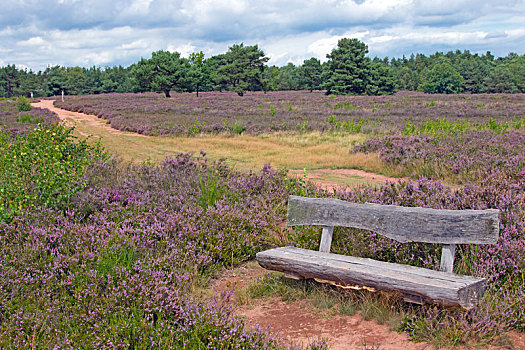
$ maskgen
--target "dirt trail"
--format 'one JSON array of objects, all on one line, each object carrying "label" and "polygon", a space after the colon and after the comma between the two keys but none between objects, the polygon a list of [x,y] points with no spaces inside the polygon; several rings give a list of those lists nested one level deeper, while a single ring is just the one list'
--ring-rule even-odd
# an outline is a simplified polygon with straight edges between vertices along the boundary
[{"label": "dirt trail", "polygon": [[[393,350],[397,349],[410,350],[429,350],[434,348],[428,344],[410,342],[407,335],[391,331],[387,325],[381,325],[374,321],[367,321],[359,314],[351,316],[336,316],[326,317],[310,309],[305,301],[299,301],[288,303],[274,297],[254,300],[250,305],[235,304],[235,315],[243,318],[248,327],[259,327],[263,329],[269,328],[271,333],[281,338],[285,343],[297,345],[305,345],[320,338],[325,339],[332,350],[339,350],[368,349]],[[268,272],[254,263],[251,263],[233,270],[226,271],[222,276],[211,284],[211,291],[216,293],[233,288],[237,291]]]},{"label": "dirt trail", "polygon": [[[234,314],[244,319],[245,323],[248,327],[258,327],[262,329],[267,329],[286,343],[296,345],[305,345],[320,338],[324,339],[328,344],[331,350],[436,350],[437,348],[427,343],[418,343],[411,341],[406,333],[399,333],[390,330],[388,326],[378,324],[375,320],[367,321],[358,313],[352,316],[325,316],[319,312],[313,311],[306,301],[285,302],[276,297],[251,300],[248,304],[239,302],[234,296],[232,303],[234,307]],[[216,294],[223,291],[240,290],[269,272],[253,262],[249,262],[235,269],[224,271],[221,276],[211,283],[209,292]],[[511,332],[507,336],[511,344],[504,346],[491,345],[459,346],[455,348],[459,350],[476,349],[498,350],[509,349],[520,349],[525,350],[525,333]]]},{"label": "dirt trail", "polygon": [[[76,112],[66,110],[54,106],[54,100],[40,100],[39,102],[31,103],[32,107],[44,108],[49,110],[57,114],[58,118],[63,121],[69,126],[75,126],[79,122],[86,122],[90,126],[96,128],[101,128],[109,132],[113,135],[123,135],[141,137],[148,137],[137,133],[129,132],[124,132],[113,128],[103,119],[97,117],[97,116]],[[84,136],[89,136],[88,134],[80,133]]]},{"label": "dirt trail", "polygon": [[[331,192],[341,187],[347,186],[370,185],[378,185],[390,182],[396,183],[401,180],[406,180],[406,178],[398,178],[390,177],[357,169],[316,169],[307,171],[308,180],[325,190]],[[300,170],[290,170],[289,175],[300,178],[304,176],[304,171]]]}]

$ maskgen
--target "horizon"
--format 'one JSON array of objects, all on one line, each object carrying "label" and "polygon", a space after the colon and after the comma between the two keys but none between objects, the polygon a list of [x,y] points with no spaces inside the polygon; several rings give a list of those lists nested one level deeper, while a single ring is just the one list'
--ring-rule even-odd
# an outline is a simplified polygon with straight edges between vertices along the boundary
[{"label": "horizon", "polygon": [[[146,57],[142,57],[138,58],[130,64],[126,65],[119,64],[109,65],[72,66],[69,66],[57,64],[50,64],[46,65],[43,69],[36,70],[23,64],[20,65],[12,63],[8,63],[0,66],[1,67],[14,64],[17,69],[30,71],[34,73],[43,72],[47,69],[53,67],[58,66],[66,68],[78,67],[88,69],[94,67],[103,70],[107,68],[111,68],[120,66],[126,69],[143,58],[151,58],[151,52],[150,55]],[[502,57],[506,57],[515,52],[510,52],[504,55],[497,56],[490,50],[483,52],[471,52],[470,50],[453,49],[455,50],[443,51],[438,51],[424,55],[428,57],[437,53],[441,53],[445,54],[448,52],[455,52],[458,50],[462,52],[467,51],[474,55],[477,54],[480,56],[485,55],[489,52],[493,55],[495,59]],[[389,57],[391,56],[380,57],[378,56],[370,57],[370,54],[366,54],[372,59],[376,58],[383,59],[386,57],[390,59],[400,59],[404,57],[408,59],[413,55],[422,54],[421,52],[414,52],[407,55],[403,55],[399,57]],[[276,67],[282,67],[288,65],[286,64],[292,63],[296,66],[302,65],[303,63],[296,64],[292,62],[287,62],[283,64]],[[267,66],[273,66],[273,64],[264,64]],[[326,61],[326,57],[325,59],[320,61],[322,62]],[[188,58],[188,55],[184,55],[184,57]],[[524,56],[525,54],[522,54],[518,56]],[[213,56],[211,56],[204,58],[209,58]],[[223,53],[227,51],[226,49]]]}]

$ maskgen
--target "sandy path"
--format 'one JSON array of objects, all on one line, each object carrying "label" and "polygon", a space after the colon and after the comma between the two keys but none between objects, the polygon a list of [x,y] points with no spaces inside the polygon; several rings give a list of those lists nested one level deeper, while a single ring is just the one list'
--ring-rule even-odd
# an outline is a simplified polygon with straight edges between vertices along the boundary
[{"label": "sandy path", "polygon": [[[408,180],[405,178],[398,178],[390,177],[357,169],[315,169],[307,171],[308,180],[325,190],[331,192],[343,186],[351,186],[382,184],[389,182],[395,183],[401,180]],[[289,173],[292,176],[302,178],[304,175],[304,171],[300,170],[290,170]]]},{"label": "sandy path", "polygon": [[[427,343],[418,343],[411,341],[406,333],[399,333],[390,330],[388,326],[379,324],[375,320],[367,321],[358,313],[352,316],[332,316],[328,317],[318,312],[313,311],[306,301],[285,302],[276,297],[256,299],[248,303],[241,303],[234,297],[232,301],[235,315],[244,319],[245,323],[248,327],[259,327],[263,329],[267,329],[286,343],[297,345],[306,345],[314,340],[322,338],[327,342],[331,350],[436,350],[437,348]],[[212,281],[209,292],[213,295],[223,291],[240,290],[269,272],[254,262],[250,262],[234,269],[224,271],[220,277]],[[503,346],[481,344],[470,346],[459,346],[455,348],[459,350],[476,349],[498,350],[509,349],[518,349],[525,350],[525,333],[511,332],[506,335],[512,344]]]},{"label": "sandy path", "polygon": [[[411,342],[406,334],[390,331],[388,325],[381,325],[374,321],[366,321],[359,313],[352,316],[337,316],[327,317],[310,309],[305,301],[287,302],[275,298],[256,299],[249,305],[236,303],[234,313],[245,320],[246,326],[251,327],[259,326],[263,329],[269,328],[271,333],[281,338],[286,344],[305,345],[316,339],[322,338],[326,340],[332,350],[347,350],[360,349],[382,349],[425,350],[435,349],[428,344]],[[233,270],[225,271],[223,275],[211,284],[211,288],[214,293],[232,289],[239,290],[251,282],[269,272],[252,263]]]},{"label": "sandy path", "polygon": [[[123,135],[141,137],[147,137],[147,136],[132,132],[124,132],[113,128],[103,119],[97,117],[97,116],[76,112],[66,110],[54,106],[54,100],[41,100],[35,103],[31,103],[32,107],[44,108],[49,110],[57,114],[58,118],[66,123],[66,125],[71,126],[71,127],[75,126],[80,122],[85,122],[89,126],[96,128],[100,128],[108,132],[113,135]],[[80,133],[84,136],[89,136],[88,134]]]}]

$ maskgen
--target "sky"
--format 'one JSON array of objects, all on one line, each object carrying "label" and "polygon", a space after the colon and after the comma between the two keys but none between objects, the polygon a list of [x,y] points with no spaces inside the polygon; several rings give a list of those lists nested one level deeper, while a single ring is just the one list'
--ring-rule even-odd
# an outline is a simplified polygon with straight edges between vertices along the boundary
[{"label": "sky", "polygon": [[0,4],[0,66],[11,64],[36,71],[45,69],[48,65],[76,66],[128,66],[142,58],[150,58],[152,52],[158,50],[178,51],[186,57],[193,51],[203,51],[207,57],[226,52],[232,44],[258,45],[270,59],[268,64],[281,66],[291,62],[297,65],[312,56],[324,61],[341,37],[357,38],[368,45],[370,57],[401,57],[416,53],[431,54],[437,51],[466,50],[480,54],[490,51],[496,56],[506,56],[511,52],[525,55],[525,0],[309,0],[265,1],[245,0],[2,0]]}]

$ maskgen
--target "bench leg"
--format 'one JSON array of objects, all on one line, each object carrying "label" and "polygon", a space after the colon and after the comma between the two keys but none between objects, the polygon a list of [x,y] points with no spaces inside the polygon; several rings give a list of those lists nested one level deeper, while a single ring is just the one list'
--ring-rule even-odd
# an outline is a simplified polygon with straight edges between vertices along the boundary
[{"label": "bench leg", "polygon": [[323,226],[321,239],[319,251],[329,253],[331,245],[332,239],[334,226]]},{"label": "bench leg", "polygon": [[442,253],[440,265],[440,270],[449,273],[453,273],[453,267],[455,255],[455,251],[456,245],[454,244],[444,244],[442,249]]}]

